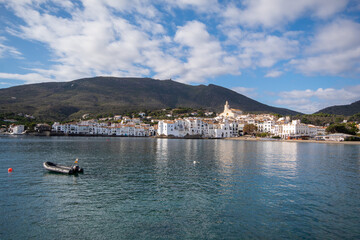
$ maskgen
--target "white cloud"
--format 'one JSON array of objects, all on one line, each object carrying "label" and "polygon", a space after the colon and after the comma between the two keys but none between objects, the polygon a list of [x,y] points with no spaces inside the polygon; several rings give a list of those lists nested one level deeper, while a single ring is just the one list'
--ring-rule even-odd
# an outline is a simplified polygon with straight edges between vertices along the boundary
[{"label": "white cloud", "polygon": [[253,98],[258,96],[258,95],[255,88],[251,88],[239,87],[235,87],[231,89],[236,92],[237,92],[246,96],[249,97]]},{"label": "white cloud", "polygon": [[303,32],[296,32],[292,31],[279,34],[270,34],[264,31],[260,31],[256,32],[244,30],[239,27],[221,25],[217,28],[226,36],[224,43],[227,47],[231,48],[234,55],[236,54],[238,64],[241,69],[262,67],[269,68],[280,62],[292,60],[299,52],[300,48],[300,42],[294,38],[297,37]]},{"label": "white cloud", "polygon": [[319,0],[315,1],[311,0],[304,0],[300,1],[296,0],[254,0],[250,1],[243,1],[241,9],[233,4],[229,4],[223,14],[223,15],[226,20],[227,24],[232,25],[240,24],[252,27],[262,26],[267,27],[273,27],[277,28],[295,20],[305,14],[309,14],[314,17],[324,19],[322,18],[327,18],[342,10],[346,7],[348,0]]},{"label": "white cloud", "polygon": [[201,13],[215,13],[219,12],[221,8],[217,0],[164,0],[165,3],[174,8],[177,7],[183,9],[191,9]]},{"label": "white cloud", "polygon": [[[28,0],[8,1],[0,0],[11,11],[22,20],[14,24],[8,24],[7,33],[46,47],[49,51],[51,65],[43,69],[29,69],[31,73],[22,75],[18,74],[2,73],[2,79],[6,76],[31,82],[52,80],[65,81],[88,76],[101,75],[128,76],[140,77],[144,76],[165,79],[171,78],[185,83],[198,83],[210,78],[228,74],[233,75],[240,74],[240,69],[249,68],[276,68],[277,70],[268,69],[267,77],[278,77],[285,71],[281,66],[290,61],[293,66],[305,73],[325,73],[338,74],[350,70],[360,71],[359,24],[348,20],[335,21],[323,28],[319,28],[309,47],[302,51],[302,40],[309,35],[299,31],[282,31],[282,26],[302,17],[311,16],[325,20],[343,10],[348,1],[328,0],[305,0],[301,1],[289,0],[279,0],[269,1],[263,0],[243,1],[242,5],[228,4],[221,4],[216,0],[159,0],[155,1],[145,0],[82,0],[78,1],[62,0]],[[8,55],[20,57],[21,53],[13,47],[5,46],[0,40],[0,57]],[[177,11],[183,11],[184,19],[168,23],[169,15],[179,16]],[[199,20],[184,22],[189,18],[195,17],[215,25],[206,25]],[[301,52],[305,52],[303,59],[295,56]],[[346,36],[343,41],[336,33]],[[177,10],[171,13],[163,9]],[[218,33],[214,29],[224,31]]]},{"label": "white cloud", "polygon": [[344,19],[337,19],[330,23],[320,28],[315,35],[315,37],[311,45],[307,50],[308,52],[316,54],[317,53],[330,53],[336,51],[342,51],[346,50],[351,49],[360,45],[360,38],[359,40],[360,32],[360,24],[356,22],[350,20]]},{"label": "white cloud", "polygon": [[283,73],[282,71],[272,70],[274,71],[270,71],[264,76],[267,77],[276,78],[282,75]]},{"label": "white cloud", "polygon": [[299,50],[299,42],[285,37],[270,35],[265,35],[257,33],[248,35],[239,43],[240,53],[240,59],[246,59],[250,60],[252,67],[256,66],[265,67],[271,67],[281,60],[287,60],[293,58]]},{"label": "white cloud", "polygon": [[347,72],[360,73],[360,24],[349,20],[341,19],[337,19],[319,30],[318,30],[310,46],[304,51],[308,54],[304,58],[296,59],[290,62],[299,70],[307,74],[340,75]]},{"label": "white cloud", "polygon": [[[27,40],[37,41],[46,45],[51,53],[54,64],[47,69],[31,69],[34,74],[39,74],[44,77],[39,79],[54,79],[58,81],[64,81],[86,76],[99,75],[133,76],[138,77],[151,75],[158,78],[170,78],[189,83],[203,82],[207,77],[213,77],[223,74],[239,74],[237,59],[224,51],[219,41],[208,33],[204,24],[197,21],[188,22],[185,26],[179,27],[173,37],[168,35],[163,25],[159,23],[156,17],[159,12],[151,5],[150,1],[119,1],[103,0],[105,1],[83,0],[81,7],[71,2],[55,2],[55,6],[48,7],[47,2],[41,2],[41,9],[49,8],[46,12],[40,11],[39,2],[26,0],[8,3],[18,17],[24,20],[25,24],[7,30],[12,34]],[[195,5],[200,8],[207,6],[206,1],[183,1],[177,2],[179,8]],[[70,17],[66,18],[56,15],[56,7],[64,6]],[[121,17],[121,12],[131,12],[134,17],[132,21]],[[33,81],[24,75],[24,81]],[[17,79],[22,75],[6,75],[13,76]]]},{"label": "white cloud", "polygon": [[317,102],[312,101],[309,99],[280,99],[275,101],[276,104],[280,105],[293,110],[296,111],[307,114],[310,114],[315,112],[323,108],[328,105],[321,104]]},{"label": "white cloud", "polygon": [[175,35],[174,40],[186,49],[188,52],[186,61],[183,66],[183,74],[179,77],[179,81],[186,82],[203,82],[208,77],[212,77],[224,74],[240,74],[238,70],[237,61],[234,56],[229,56],[222,48],[220,42],[212,37],[206,30],[206,26],[204,24],[197,21],[187,22],[185,26],[179,28]]},{"label": "white cloud", "polygon": [[0,36],[0,58],[8,57],[17,58],[21,58],[22,56],[22,54],[15,48],[11,46],[8,46],[2,43],[7,40],[5,39],[7,38]]},{"label": "white cloud", "polygon": [[323,54],[319,56],[309,57],[305,59],[300,59],[289,62],[294,65],[297,69],[306,74],[311,74],[334,75],[340,75],[345,74],[349,75],[359,73],[360,69],[359,62],[360,64],[360,47],[355,49],[342,52],[327,54]]},{"label": "white cloud", "polygon": [[324,89],[320,88],[316,90],[309,90],[311,89],[303,90],[297,90],[282,92],[278,95],[282,97],[276,101],[276,104],[284,105],[295,110],[307,113],[312,113],[317,111],[323,108],[334,105],[349,104],[356,101],[360,100],[360,84],[355,86],[351,86],[344,88],[339,89],[329,88]]},{"label": "white cloud", "polygon": [[[147,17],[152,19],[157,18],[160,14],[158,10],[151,4],[153,2],[150,0],[104,0],[104,1],[106,5],[114,8],[115,10],[120,11],[131,13],[135,13],[140,14]],[[96,0],[96,3],[100,1]],[[94,4],[91,1],[90,4]]]},{"label": "white cloud", "polygon": [[354,101],[360,98],[360,85],[356,85],[358,86],[354,86],[347,88],[340,89],[328,88],[326,89],[320,88],[314,91],[309,89],[305,90],[295,90],[287,92],[282,92],[281,95],[286,98],[296,98],[294,99],[305,98],[316,97],[322,100],[326,100],[331,101],[339,99],[344,102]]},{"label": "white cloud", "polygon": [[[25,2],[13,2],[9,3],[17,15],[27,23],[16,29],[10,29],[11,33],[26,39],[34,40],[45,44],[49,49],[52,54],[55,64],[48,69],[33,69],[37,74],[41,74],[44,77],[39,79],[45,79],[52,78],[61,81],[92,75],[110,75],[114,73],[120,74],[120,76],[149,76],[150,70],[146,65],[148,61],[144,52],[158,48],[167,41],[156,35],[164,33],[164,30],[160,24],[145,19],[140,26],[133,25],[126,20],[113,13],[114,9],[125,10],[128,5],[121,2],[108,1],[102,2],[98,1],[84,0],[82,3],[84,8],[76,7],[68,12],[72,18],[63,18],[50,12],[42,13],[37,9],[36,4],[30,1]],[[135,9],[141,13],[137,17],[138,22],[141,22],[141,14],[148,14],[147,10],[140,10],[139,7]],[[145,7],[137,0],[132,6],[137,6]],[[10,75],[7,76],[15,76],[18,80],[19,75]],[[33,81],[25,77],[24,80]],[[46,2],[41,6],[46,7]]]},{"label": "white cloud", "polygon": [[53,81],[53,79],[44,77],[43,75],[35,73],[23,74],[14,74],[4,73],[0,73],[0,79],[9,79],[22,80],[28,82],[26,83],[31,83],[46,82]]}]

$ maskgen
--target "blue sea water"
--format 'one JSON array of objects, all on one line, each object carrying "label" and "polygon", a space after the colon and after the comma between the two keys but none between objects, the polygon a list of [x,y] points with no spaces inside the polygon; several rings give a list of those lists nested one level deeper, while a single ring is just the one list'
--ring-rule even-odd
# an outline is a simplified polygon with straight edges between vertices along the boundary
[{"label": "blue sea water", "polygon": [[[139,138],[75,137],[7,137],[0,137],[0,239],[65,239],[69,238],[84,239],[360,239],[360,145],[280,142],[267,142],[224,140],[194,140]],[[43,169],[42,164],[45,160],[70,166],[77,157],[85,171],[84,175],[72,176],[49,173]],[[6,172],[9,167],[15,170],[11,173]]]}]

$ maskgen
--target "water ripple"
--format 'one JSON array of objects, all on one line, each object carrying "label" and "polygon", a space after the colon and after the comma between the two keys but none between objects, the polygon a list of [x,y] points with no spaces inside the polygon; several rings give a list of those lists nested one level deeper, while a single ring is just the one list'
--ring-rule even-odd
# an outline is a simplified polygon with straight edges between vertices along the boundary
[{"label": "water ripple", "polygon": [[[137,138],[70,138],[62,137],[40,138],[14,138],[2,137],[0,141],[0,164],[3,170],[0,174],[0,239],[52,239],[76,237],[94,239],[265,239],[360,239],[360,152],[357,145],[344,146],[321,144],[208,140],[184,140]],[[71,176],[49,173],[43,170],[41,165],[43,161],[52,161],[71,165],[75,158],[79,158],[81,166],[85,168],[85,175]],[[10,166],[15,171],[9,175],[5,170]]]}]

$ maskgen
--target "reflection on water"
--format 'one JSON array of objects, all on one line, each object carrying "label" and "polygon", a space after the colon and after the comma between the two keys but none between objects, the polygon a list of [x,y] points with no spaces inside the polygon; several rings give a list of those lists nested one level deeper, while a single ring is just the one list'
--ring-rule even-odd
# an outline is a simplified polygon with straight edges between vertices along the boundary
[{"label": "reflection on water", "polygon": [[[235,141],[229,140],[182,140],[178,139],[69,137],[34,138],[28,137],[13,138],[3,137],[0,141],[0,164],[5,171],[0,171],[0,239],[46,239],[71,238],[82,233],[94,239],[184,239],[227,239],[252,238],[267,239],[318,238],[334,239],[343,238],[353,239],[360,238],[360,174],[359,167],[360,151],[358,145],[340,145],[276,142]],[[43,160],[71,165],[76,158],[80,158],[80,165],[86,170],[84,175],[72,176],[47,173],[42,167]],[[11,175],[5,172],[8,167],[15,169]]]},{"label": "reflection on water", "polygon": [[167,163],[169,150],[168,149],[168,139],[158,139],[156,142],[156,157],[157,163],[159,166],[160,167],[164,165],[165,163],[165,167]]}]

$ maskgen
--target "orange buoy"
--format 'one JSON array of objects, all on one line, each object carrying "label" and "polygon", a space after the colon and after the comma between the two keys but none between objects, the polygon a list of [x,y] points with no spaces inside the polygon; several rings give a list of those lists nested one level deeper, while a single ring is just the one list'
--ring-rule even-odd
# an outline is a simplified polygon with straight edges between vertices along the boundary
[{"label": "orange buoy", "polygon": [[9,173],[13,171],[13,169],[12,168],[8,168],[8,171]]}]

